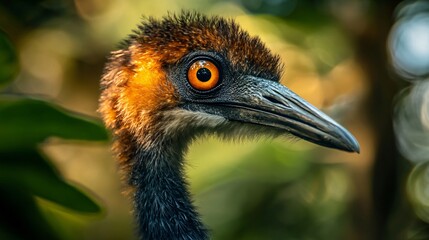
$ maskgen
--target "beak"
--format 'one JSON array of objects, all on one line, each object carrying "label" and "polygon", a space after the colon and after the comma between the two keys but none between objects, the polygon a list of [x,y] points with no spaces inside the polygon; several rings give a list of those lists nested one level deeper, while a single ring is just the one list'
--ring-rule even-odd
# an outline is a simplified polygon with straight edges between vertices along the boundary
[{"label": "beak", "polygon": [[[229,93],[225,94],[213,101],[206,101],[203,103],[198,103],[200,110],[212,114],[220,115],[228,119],[247,123],[251,123],[275,128],[279,130],[283,130],[308,141],[327,147],[334,148],[350,152],[355,152],[359,153],[360,149],[359,144],[352,134],[329,117],[284,86],[276,82],[250,76],[245,76],[244,81],[240,81],[240,86],[235,86]],[[201,110],[201,104],[205,106]]]}]

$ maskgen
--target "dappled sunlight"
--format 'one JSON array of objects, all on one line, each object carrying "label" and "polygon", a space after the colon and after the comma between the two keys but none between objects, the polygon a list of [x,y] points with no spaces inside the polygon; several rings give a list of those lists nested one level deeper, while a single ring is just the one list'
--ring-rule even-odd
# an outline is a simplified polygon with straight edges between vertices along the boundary
[{"label": "dappled sunlight", "polygon": [[20,60],[23,68],[20,75],[16,81],[16,87],[24,93],[45,95],[51,97],[56,97],[60,92],[65,76],[67,68],[71,63],[71,57],[73,57],[77,49],[73,38],[66,32],[60,30],[42,29],[32,33],[23,42],[21,48]]}]

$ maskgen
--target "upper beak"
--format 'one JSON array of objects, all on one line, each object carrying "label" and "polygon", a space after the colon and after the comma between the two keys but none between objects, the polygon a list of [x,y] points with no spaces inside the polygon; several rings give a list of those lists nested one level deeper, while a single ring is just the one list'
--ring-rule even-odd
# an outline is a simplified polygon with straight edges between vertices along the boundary
[{"label": "upper beak", "polygon": [[232,93],[217,100],[209,103],[205,102],[206,107],[204,111],[215,114],[222,115],[228,119],[244,122],[262,125],[284,130],[296,136],[322,146],[353,152],[360,152],[359,144],[352,134],[329,117],[284,86],[276,82],[249,76],[247,76],[243,84],[233,90],[241,94]]}]

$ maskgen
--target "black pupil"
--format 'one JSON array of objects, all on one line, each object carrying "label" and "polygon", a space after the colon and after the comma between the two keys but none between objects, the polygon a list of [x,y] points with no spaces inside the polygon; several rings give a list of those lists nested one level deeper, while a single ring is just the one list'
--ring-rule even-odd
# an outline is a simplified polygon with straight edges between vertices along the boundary
[{"label": "black pupil", "polygon": [[211,77],[211,73],[209,69],[205,68],[202,68],[198,70],[196,74],[198,79],[199,80],[203,82],[207,82]]}]

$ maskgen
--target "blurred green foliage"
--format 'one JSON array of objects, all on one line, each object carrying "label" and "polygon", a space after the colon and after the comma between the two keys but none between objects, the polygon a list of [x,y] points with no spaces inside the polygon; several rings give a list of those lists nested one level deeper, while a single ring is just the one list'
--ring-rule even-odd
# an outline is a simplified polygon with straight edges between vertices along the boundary
[{"label": "blurred green foliage", "polygon": [[[348,183],[346,173],[341,164],[325,164],[314,162],[317,156],[304,151],[294,151],[278,143],[264,143],[259,145],[232,167],[204,183],[206,190],[199,194],[200,201],[205,202],[200,208],[207,223],[219,230],[213,232],[214,239],[234,240],[243,239],[318,239],[322,240],[341,239],[345,232],[344,228],[348,222],[347,208],[348,196]],[[225,204],[214,209],[209,206],[212,204],[219,205],[220,202]]]},{"label": "blurred green foliage", "polygon": [[0,120],[0,150],[20,149],[34,146],[50,137],[54,136],[64,139],[74,139],[94,141],[98,141],[107,139],[106,132],[101,124],[92,120],[84,119],[60,109],[45,101],[27,98],[0,97],[0,114],[2,117]]},{"label": "blurred green foliage", "polygon": [[[61,109],[48,101],[22,96],[0,94],[0,207],[1,211],[0,218],[0,239],[60,239],[59,233],[48,222],[43,215],[37,202],[38,197],[52,202],[70,210],[87,214],[101,213],[101,207],[79,187],[66,181],[50,162],[39,150],[39,145],[50,138],[55,137],[72,140],[105,141],[107,138],[107,134],[101,124],[91,119],[74,114]],[[18,60],[15,52],[5,35],[0,33],[0,83],[4,84],[11,81],[16,73],[18,64]]]},{"label": "blurred green foliage", "polygon": [[0,5],[0,9],[2,13],[8,17],[13,18],[21,24],[30,27],[34,27],[39,25],[47,20],[57,17],[65,15],[72,15],[74,11],[72,11],[73,7],[73,1],[69,0],[22,0],[18,1],[5,1]]},{"label": "blurred green foliage", "polygon": [[0,87],[4,85],[13,80],[13,77],[17,74],[18,70],[18,62],[15,50],[10,42],[6,37],[5,33],[0,29],[0,83]]},{"label": "blurred green foliage", "polygon": [[324,9],[326,6],[326,2],[324,1],[307,0],[303,1],[295,0],[279,0],[275,1],[271,0],[266,1],[254,0],[237,0],[241,5],[254,14],[265,14],[278,17],[287,20],[291,24],[298,25],[305,29],[309,29],[314,30],[333,23],[332,16],[327,13]]}]

